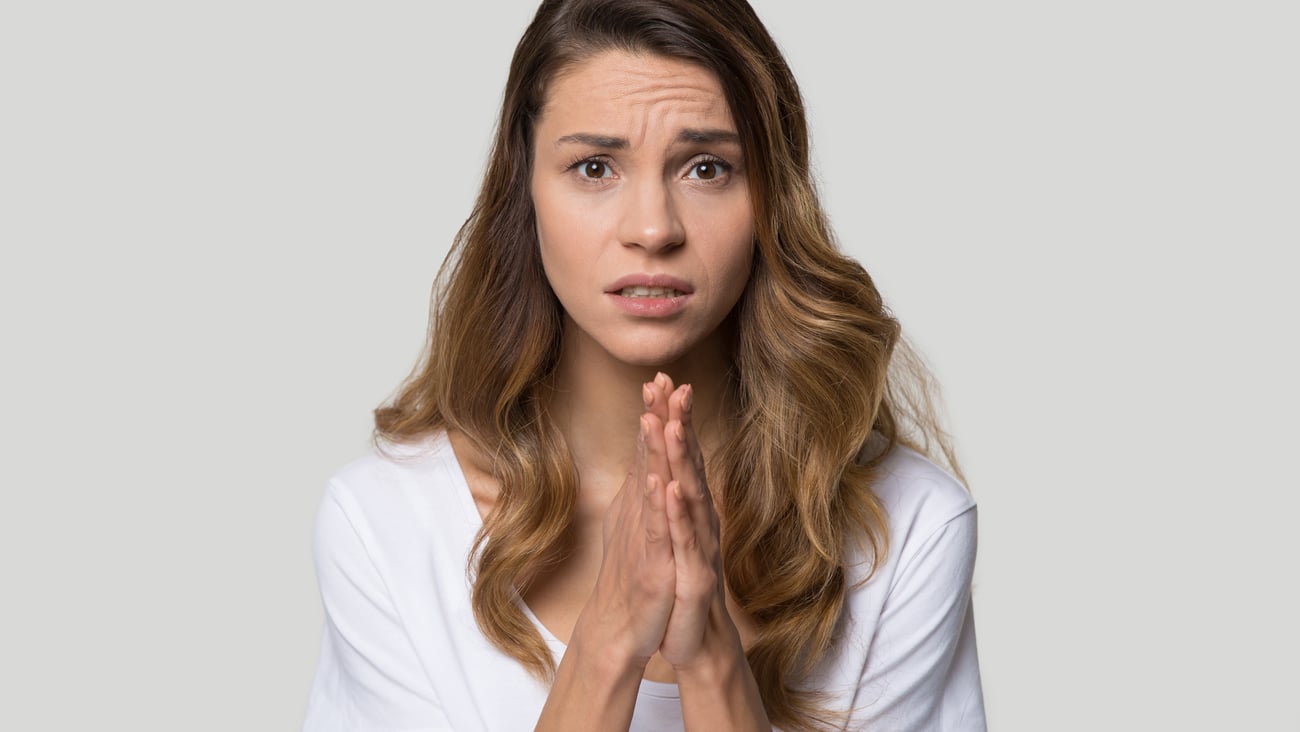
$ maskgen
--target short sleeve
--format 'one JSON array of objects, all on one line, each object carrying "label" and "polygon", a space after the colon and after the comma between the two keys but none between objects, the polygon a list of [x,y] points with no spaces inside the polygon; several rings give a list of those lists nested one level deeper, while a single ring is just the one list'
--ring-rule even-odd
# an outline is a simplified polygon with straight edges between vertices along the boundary
[{"label": "short sleeve", "polygon": [[970,591],[977,546],[977,514],[973,506],[939,527],[914,547],[907,547],[890,588],[855,701],[852,729],[886,729],[899,732],[984,732],[986,728]]},{"label": "short sleeve", "polygon": [[450,729],[382,577],[351,519],[336,496],[333,483],[323,499],[315,522],[314,555],[325,616],[325,626],[319,662],[309,698],[303,732],[335,732],[358,730],[381,732],[427,732]]}]

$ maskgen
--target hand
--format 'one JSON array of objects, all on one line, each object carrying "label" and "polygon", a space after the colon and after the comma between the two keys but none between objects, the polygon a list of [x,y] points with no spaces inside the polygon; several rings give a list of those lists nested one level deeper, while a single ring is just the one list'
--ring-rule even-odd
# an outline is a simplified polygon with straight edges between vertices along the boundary
[{"label": "hand", "polygon": [[660,646],[674,601],[675,571],[665,497],[667,488],[665,477],[668,462],[661,423],[651,415],[642,415],[633,468],[606,513],[603,527],[604,553],[595,588],[578,620],[574,635],[593,640],[593,645],[622,654],[625,660],[643,667]]},{"label": "hand", "polygon": [[[670,378],[660,373],[645,392],[647,411],[655,418],[651,424],[662,423],[667,467],[670,477],[666,487],[665,506],[675,569],[674,603],[659,650],[664,659],[679,670],[693,665],[715,653],[740,652],[738,634],[726,609],[720,550],[719,522],[705,476],[705,462],[691,419],[693,388],[688,384],[675,389]],[[650,468],[657,471],[665,466],[656,462]]]}]

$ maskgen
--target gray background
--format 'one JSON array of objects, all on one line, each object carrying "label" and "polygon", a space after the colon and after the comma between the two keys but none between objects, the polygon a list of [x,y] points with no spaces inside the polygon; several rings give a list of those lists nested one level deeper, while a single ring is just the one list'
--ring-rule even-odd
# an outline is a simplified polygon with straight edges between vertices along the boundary
[{"label": "gray background", "polygon": [[[512,46],[534,9],[532,0],[486,3],[32,2],[0,5],[0,267],[3,622],[0,626],[0,728],[291,729],[299,724],[322,626],[308,539],[315,506],[328,474],[366,449],[370,412],[406,374],[422,344],[430,281],[476,190]],[[825,201],[845,246],[865,263],[945,385],[953,429],[981,511],[981,546],[975,593],[989,719],[994,730],[1300,730],[1296,512],[1295,249],[1300,242],[1296,16],[1292,2],[901,2],[757,1],[806,90]]]}]

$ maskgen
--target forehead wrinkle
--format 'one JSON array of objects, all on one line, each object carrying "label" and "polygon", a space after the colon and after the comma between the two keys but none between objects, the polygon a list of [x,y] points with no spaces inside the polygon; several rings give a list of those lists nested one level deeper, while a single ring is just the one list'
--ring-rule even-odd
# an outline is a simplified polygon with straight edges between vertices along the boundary
[{"label": "forehead wrinkle", "polygon": [[[642,145],[653,129],[668,130],[672,139],[665,141],[668,147],[680,143],[679,134],[683,129],[735,129],[731,114],[719,84],[710,72],[702,67],[658,57],[613,52],[597,56],[568,69],[554,80],[543,110],[557,110],[564,117],[586,116],[581,122],[583,131],[627,139],[634,147]],[[578,115],[572,105],[587,106],[588,101],[592,105]],[[560,96],[568,97],[563,104],[556,104]]]},{"label": "forehead wrinkle", "polygon": [[650,107],[668,103],[680,102],[688,110],[698,110],[702,115],[713,112],[718,103],[722,101],[721,90],[707,84],[700,84],[688,75],[675,74],[641,74],[645,79],[608,79],[603,86],[609,87],[609,98],[627,105],[639,107]]},{"label": "forehead wrinkle", "polygon": [[[680,144],[680,132],[685,129],[710,128],[734,128],[722,98],[709,91],[672,84],[662,84],[652,88],[642,86],[607,96],[620,107],[613,118],[625,127],[625,134],[635,146],[639,146],[650,136],[652,129],[671,131],[666,145]],[[720,115],[718,105],[724,104]]]}]

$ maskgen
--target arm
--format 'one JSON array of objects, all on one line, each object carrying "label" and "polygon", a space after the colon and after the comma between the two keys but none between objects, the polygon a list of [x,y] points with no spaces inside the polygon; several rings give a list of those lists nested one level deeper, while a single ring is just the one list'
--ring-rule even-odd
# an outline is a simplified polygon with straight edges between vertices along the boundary
[{"label": "arm", "polygon": [[709,647],[689,664],[675,665],[682,703],[683,716],[686,730],[726,731],[737,730],[767,732],[771,730],[757,685],[747,661],[737,632],[721,600],[715,600],[710,607],[707,621],[709,626],[703,637],[710,639]]},{"label": "arm", "polygon": [[663,375],[656,380],[657,395],[648,406],[659,406],[659,415],[666,416],[663,433],[672,481],[666,494],[666,503],[676,574],[675,600],[660,652],[676,671],[686,729],[714,732],[771,730],[753,674],[748,664],[737,628],[727,611],[721,559],[719,522],[705,478],[704,460],[691,420],[692,387],[688,385],[673,390],[671,380]]},{"label": "arm", "polygon": [[574,634],[557,671],[556,678],[536,727],[537,732],[553,730],[625,730],[629,728],[645,663],[587,640],[594,632],[583,638],[575,626]]},{"label": "arm", "polygon": [[303,727],[305,732],[324,732],[338,730],[446,730],[450,729],[389,595],[383,579],[349,517],[335,496],[332,483],[318,511],[314,535],[314,554],[326,621],[322,648]]},{"label": "arm", "polygon": [[592,594],[580,614],[536,729],[568,732],[626,730],[630,724],[644,668],[660,644],[673,602],[674,566],[667,517],[664,508],[665,485],[659,476],[648,472],[647,465],[663,460],[662,435],[653,440],[648,419],[642,416],[634,468],[606,514],[604,528],[604,550],[600,571]]},{"label": "arm", "polygon": [[644,389],[647,414],[643,415],[634,471],[606,515],[604,556],[595,589],[579,618],[536,730],[626,730],[629,726],[644,668],[656,650],[675,668],[681,695],[684,721],[688,730],[771,730],[737,631],[726,609],[720,562],[718,521],[703,476],[703,457],[690,424],[690,386],[674,391],[668,377],[661,375]]}]

